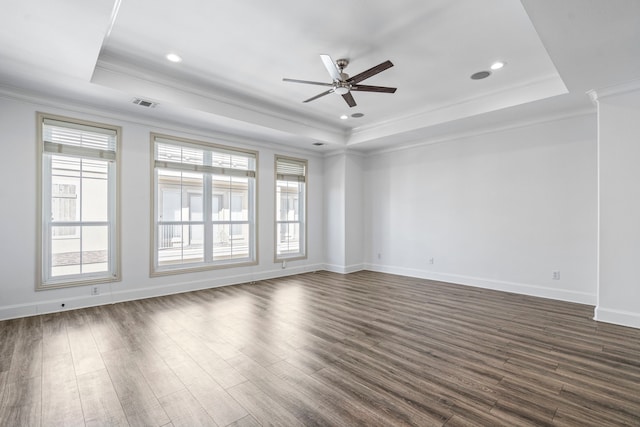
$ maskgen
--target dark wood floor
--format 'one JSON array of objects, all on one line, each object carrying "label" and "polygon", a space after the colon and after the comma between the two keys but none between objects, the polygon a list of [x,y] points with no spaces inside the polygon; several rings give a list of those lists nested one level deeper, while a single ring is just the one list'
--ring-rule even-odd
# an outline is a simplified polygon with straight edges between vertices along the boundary
[{"label": "dark wood floor", "polygon": [[15,320],[0,322],[0,426],[152,425],[157,426],[359,425],[368,426],[564,425],[579,426],[640,425],[640,330],[592,322],[592,307],[371,272],[343,275],[323,272],[261,282]]}]

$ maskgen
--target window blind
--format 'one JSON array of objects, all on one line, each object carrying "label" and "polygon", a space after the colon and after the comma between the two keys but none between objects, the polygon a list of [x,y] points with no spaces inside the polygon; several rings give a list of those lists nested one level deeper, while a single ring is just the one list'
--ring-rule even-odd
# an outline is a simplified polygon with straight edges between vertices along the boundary
[{"label": "window blind", "polygon": [[45,118],[42,125],[44,148],[45,152],[65,155],[77,157],[86,157],[97,158],[114,161],[116,158],[117,134],[115,130],[86,125],[77,123],[65,122],[53,119]]},{"label": "window blind", "polygon": [[210,173],[218,175],[225,175],[243,177],[255,177],[255,154],[246,152],[224,149],[213,146],[207,147],[159,137],[155,137],[155,156],[154,167],[159,168]]},{"label": "window blind", "polygon": [[306,182],[306,162],[285,158],[276,158],[276,177],[278,181]]}]

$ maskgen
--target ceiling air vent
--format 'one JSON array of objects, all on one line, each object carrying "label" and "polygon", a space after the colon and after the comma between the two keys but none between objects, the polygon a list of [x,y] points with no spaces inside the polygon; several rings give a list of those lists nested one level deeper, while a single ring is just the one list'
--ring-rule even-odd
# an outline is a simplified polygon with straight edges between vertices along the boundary
[{"label": "ceiling air vent", "polygon": [[139,105],[144,107],[153,108],[158,104],[156,103],[151,101],[145,100],[139,98],[135,98],[132,102],[135,104]]}]

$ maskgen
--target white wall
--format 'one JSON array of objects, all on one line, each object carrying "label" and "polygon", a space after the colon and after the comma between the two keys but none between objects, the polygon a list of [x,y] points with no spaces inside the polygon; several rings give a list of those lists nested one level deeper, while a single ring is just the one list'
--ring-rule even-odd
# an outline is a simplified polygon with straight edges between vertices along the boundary
[{"label": "white wall", "polygon": [[[594,115],[583,115],[414,148],[372,155],[365,164],[365,199],[367,247],[366,257],[369,269],[584,303],[595,304],[596,294],[597,211],[596,188],[596,121]],[[560,271],[560,280],[552,280],[552,271]]]},{"label": "white wall", "polygon": [[[149,131],[226,144],[214,136],[145,122],[76,106],[52,107],[54,101],[31,102],[0,97],[0,128],[4,129],[1,145],[6,163],[0,171],[3,187],[0,192],[2,235],[0,250],[0,319],[59,310],[62,302],[67,309],[267,278],[325,268],[343,273],[363,268],[592,304],[596,304],[596,238],[597,232],[596,167],[596,117],[585,115],[364,157],[347,152],[322,159],[311,152],[261,146],[257,143],[227,144],[259,150],[259,265],[153,278],[149,277],[150,160]],[[34,292],[36,261],[36,110],[123,126],[122,181],[122,282],[100,285],[101,296],[91,296],[88,286]],[[274,153],[309,159],[308,217],[308,259],[289,262],[286,269],[273,262],[274,217],[273,160]],[[600,293],[600,309],[636,310],[629,301],[639,299],[633,279],[620,288]],[[630,147],[638,129],[632,126],[622,134]],[[560,280],[552,280],[552,271],[560,271]],[[611,111],[611,115],[636,113]],[[628,225],[639,215],[627,218]]]},{"label": "white wall", "polygon": [[[131,119],[104,112],[98,112],[75,106],[54,107],[56,100],[34,101],[19,100],[2,97],[0,101],[0,127],[2,134],[1,146],[4,161],[0,173],[2,188],[0,192],[0,273],[0,319],[23,316],[59,310],[63,302],[66,309],[243,282],[322,269],[324,260],[323,232],[323,159],[310,152],[298,151],[283,147],[274,149],[248,142],[240,147],[259,150],[258,191],[258,220],[259,266],[231,268],[153,278],[149,278],[150,240],[150,151],[149,132],[157,132],[234,146],[241,146],[201,133],[192,133],[187,129],[168,129],[160,125],[136,123]],[[117,125],[123,128],[121,165],[122,282],[100,285],[101,296],[91,296],[88,286],[35,292],[36,250],[36,111],[44,112]],[[286,269],[274,263],[274,157],[275,153],[309,159],[308,214],[308,259],[288,262]]]},{"label": "white wall", "polygon": [[364,160],[362,156],[352,153],[346,155],[345,163],[346,170],[345,203],[345,222],[346,240],[345,267],[348,272],[357,271],[363,269],[364,265],[364,253],[365,249],[364,234],[364,230],[365,212],[363,207],[364,199],[364,184],[363,180],[364,170]]},{"label": "white wall", "polygon": [[595,319],[640,328],[640,90],[632,91],[598,99],[599,149],[599,227],[600,234],[598,299]]},{"label": "white wall", "polygon": [[343,272],[345,264],[345,229],[346,159],[343,153],[325,158],[324,169],[324,225],[325,235],[324,240],[326,268],[331,271]]},{"label": "white wall", "polygon": [[353,153],[343,152],[325,158],[325,251],[326,269],[333,272],[346,273],[362,270],[364,266],[364,240],[363,236],[364,224],[363,197],[363,159],[361,155]]}]

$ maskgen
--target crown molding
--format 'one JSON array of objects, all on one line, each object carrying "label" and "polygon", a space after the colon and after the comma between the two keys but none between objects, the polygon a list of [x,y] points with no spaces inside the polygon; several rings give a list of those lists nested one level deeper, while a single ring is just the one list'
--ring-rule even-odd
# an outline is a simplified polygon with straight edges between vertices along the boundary
[{"label": "crown molding", "polygon": [[256,150],[267,148],[271,150],[294,153],[299,153],[303,155],[322,158],[324,153],[315,151],[311,148],[293,146],[237,134],[217,131],[199,126],[189,127],[179,123],[156,120],[140,115],[131,114],[112,109],[99,108],[95,106],[57,97],[25,91],[21,89],[0,84],[0,98],[32,105],[37,109],[44,107],[59,110],[64,110],[67,115],[77,114],[84,116],[88,115],[103,121],[108,121],[112,120],[133,125],[144,126],[167,133],[176,133],[188,138],[233,144]]},{"label": "crown molding", "polygon": [[340,155],[345,155],[354,156],[364,158],[368,156],[368,152],[360,150],[355,150],[348,147],[344,147],[346,148],[341,148],[330,150],[324,152],[324,158],[328,158]]},{"label": "crown molding", "polygon": [[299,112],[261,99],[246,98],[223,86],[217,87],[197,87],[184,80],[177,80],[168,76],[133,67],[129,64],[125,65],[100,59],[97,64],[91,82],[98,85],[131,93],[142,92],[148,93],[140,97],[151,101],[196,109],[207,113],[264,127],[291,134],[297,134],[328,143],[346,144],[347,130],[336,126],[333,122],[319,120],[314,117],[303,115]]},{"label": "crown molding", "polygon": [[614,96],[621,95],[637,91],[640,91],[640,79],[635,79],[630,81],[610,86],[605,87],[598,89],[593,89],[586,92],[592,101],[597,104],[597,102],[603,99]]},{"label": "crown molding", "polygon": [[596,115],[595,109],[579,108],[555,114],[547,115],[533,119],[525,120],[521,120],[507,124],[502,124],[481,128],[477,128],[467,131],[450,133],[444,136],[434,138],[416,139],[412,141],[408,141],[400,146],[368,151],[364,154],[368,157],[395,152],[408,150],[434,144],[444,143],[468,138],[472,137],[485,135],[534,126],[545,123],[570,119],[583,116]]},{"label": "crown molding", "polygon": [[568,93],[565,85],[557,75],[550,75],[489,93],[466,98],[447,105],[443,105],[433,109],[421,111],[373,124],[355,128],[349,133],[347,145],[352,146],[369,142],[378,138],[409,131],[415,131],[432,126],[498,110],[512,107]]}]

